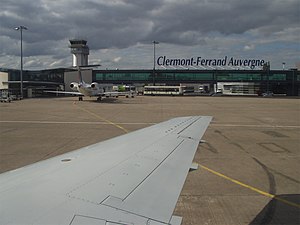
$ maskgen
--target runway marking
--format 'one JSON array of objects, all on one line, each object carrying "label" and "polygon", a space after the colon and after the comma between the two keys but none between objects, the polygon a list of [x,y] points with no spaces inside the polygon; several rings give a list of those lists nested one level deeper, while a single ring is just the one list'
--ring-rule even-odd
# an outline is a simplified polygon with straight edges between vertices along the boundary
[{"label": "runway marking", "polygon": [[[117,123],[119,124],[114,123],[98,115],[83,108],[79,106],[77,107],[101,120],[106,121],[104,122],[99,122],[93,121],[95,122],[77,121],[24,121],[0,121],[0,123],[20,123],[43,124],[110,124],[122,130],[127,133],[129,132],[128,130],[118,124],[136,125],[153,125],[157,123],[145,123],[141,122],[135,123]],[[288,205],[300,208],[300,204],[294,203],[278,197],[277,196],[263,191],[234,179],[227,176],[218,172],[208,168],[203,165],[199,164],[200,167],[218,176],[230,181],[243,187],[247,188],[251,190],[267,197],[275,199]],[[217,123],[209,125],[212,126],[235,127],[249,127],[272,128],[300,128],[300,126],[283,126],[259,125],[239,124],[241,125],[231,124],[215,124]]]},{"label": "runway marking", "polygon": [[300,204],[295,203],[284,199],[282,198],[280,198],[275,195],[263,191],[249,185],[243,183],[239,181],[229,177],[225,175],[211,169],[203,165],[199,164],[200,167],[216,175],[232,182],[246,188],[258,193],[265,196],[270,198],[275,199],[290,206],[291,206],[295,207],[300,208]]},{"label": "runway marking", "polygon": [[267,125],[251,124],[221,124],[213,123],[213,121],[210,125],[210,126],[227,127],[246,127],[263,128],[300,128],[300,126],[296,125]]},{"label": "runway marking", "polygon": [[[30,120],[26,121],[0,121],[0,123],[22,123],[51,124],[110,124],[113,122],[104,119],[96,114],[90,112],[88,112],[94,116],[97,116],[97,118],[105,121],[106,122],[88,121],[37,121],[39,120],[35,121]],[[212,124],[209,126],[228,127],[245,127],[264,128],[300,128],[300,126],[280,125],[282,126],[260,125],[256,125],[242,124],[238,125],[232,124]],[[158,123],[148,122],[119,122],[113,124],[126,125],[154,125]]]},{"label": "runway marking", "polygon": [[[38,124],[93,124],[106,125],[111,123],[106,122],[88,121],[0,121],[0,123],[21,123]],[[153,125],[157,123],[139,122],[121,122],[116,124],[129,125]]]},{"label": "runway marking", "polygon": [[74,104],[74,106],[76,106],[80,109],[99,119],[104,121],[108,123],[106,124],[109,124],[118,128],[122,130],[126,133],[130,132],[129,131],[123,127],[115,123],[100,116],[90,111],[85,108],[82,107],[77,104]]}]

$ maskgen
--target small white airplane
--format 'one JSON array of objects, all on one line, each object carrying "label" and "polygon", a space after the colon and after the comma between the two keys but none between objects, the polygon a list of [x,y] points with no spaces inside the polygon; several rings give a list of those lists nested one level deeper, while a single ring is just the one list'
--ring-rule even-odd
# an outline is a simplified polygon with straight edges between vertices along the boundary
[{"label": "small white airplane", "polygon": [[[118,96],[134,97],[134,93],[133,91],[123,92],[113,91],[113,85],[111,84],[101,84],[94,82],[90,84],[89,83],[85,83],[82,77],[81,71],[81,67],[77,67],[78,71],[78,74],[79,82],[73,82],[70,84],[70,88],[75,91],[67,92],[69,91],[45,91],[43,92],[50,93],[63,94],[67,94],[79,96],[79,101],[83,101],[83,96],[93,97],[97,97],[97,101],[101,101],[103,97],[120,97]],[[91,65],[87,67],[96,66],[100,66],[98,65]]]},{"label": "small white airplane", "polygon": [[202,137],[212,118],[208,116],[192,116],[175,118],[161,123],[117,137],[30,165],[11,171],[0,174],[0,225],[19,225],[23,224],[40,225],[51,225],[55,224],[66,225],[90,225],[94,224],[101,225],[180,225],[182,218],[173,215],[177,200],[190,169],[195,169],[192,162]]}]

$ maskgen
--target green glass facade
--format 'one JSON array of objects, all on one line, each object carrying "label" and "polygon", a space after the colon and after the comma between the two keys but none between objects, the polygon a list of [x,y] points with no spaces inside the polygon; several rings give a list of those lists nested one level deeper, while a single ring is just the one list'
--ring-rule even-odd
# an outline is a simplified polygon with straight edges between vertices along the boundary
[{"label": "green glass facade", "polygon": [[149,77],[153,75],[152,74],[139,72],[135,73],[125,72],[127,73],[122,72],[114,73],[110,72],[106,73],[96,72],[95,75],[95,80],[98,81],[117,81],[121,80],[126,81],[130,81],[149,80]]},{"label": "green glass facade", "polygon": [[[34,71],[24,70],[23,73],[23,79],[24,81],[37,82],[51,82],[64,84],[64,72],[67,70],[62,68],[63,69],[58,69],[40,70]],[[20,81],[20,71],[18,70],[2,70],[0,71],[9,72],[10,81]]]},{"label": "green glass facade", "polygon": [[[117,71],[113,72],[102,71],[104,72],[96,71],[95,70],[94,76],[94,80],[98,82],[109,81],[146,81],[148,82],[153,81],[153,73],[152,71],[146,72],[121,72]],[[202,73],[192,72],[188,73],[170,72],[166,72],[156,71],[155,74],[155,81],[164,81],[162,82],[169,81],[175,82],[178,81],[182,82],[191,81],[211,81],[215,80],[213,78],[214,74],[212,73]]]},{"label": "green glass facade", "polygon": [[239,73],[229,73],[227,74],[217,74],[217,80],[220,81],[260,81],[262,78],[262,74],[253,74],[247,73],[243,74]]},{"label": "green glass facade", "polygon": [[252,83],[262,92],[276,91],[285,93],[288,95],[297,95],[300,90],[300,75],[298,70],[272,70],[268,71],[258,70],[188,70],[155,70],[155,76],[153,76],[153,70],[95,70],[93,73],[93,81],[100,83],[121,83],[129,84],[140,83],[149,84],[164,83],[168,85],[178,85],[182,83],[192,83],[209,84],[212,86],[220,82],[243,82]]},{"label": "green glass facade", "polygon": [[[23,96],[27,98],[28,90],[31,89],[32,91],[32,95],[36,97],[45,95],[44,90],[56,90],[60,88],[60,87],[64,85],[64,73],[71,70],[63,68],[56,68],[58,69],[38,70],[34,71],[28,70],[23,70]],[[20,90],[20,70],[8,69],[0,68],[0,72],[4,72],[8,73],[8,89],[11,94],[19,96],[21,91]]]},{"label": "green glass facade", "polygon": [[[187,82],[206,81],[210,82],[225,81],[247,81],[251,82],[252,81],[256,82],[265,81],[286,81],[289,77],[296,76],[296,74],[291,73],[294,71],[279,72],[273,71],[241,71],[237,70],[227,71],[213,71],[215,70],[208,71],[204,70],[194,71],[189,71],[185,70],[181,71],[175,70],[176,71],[155,70],[155,81],[170,82]],[[106,70],[100,71],[93,71],[93,78],[96,82],[113,81],[128,81],[132,82],[137,81],[153,81],[153,71],[149,70],[139,71],[141,70],[123,71],[119,70],[111,71]],[[299,81],[300,77],[297,75],[297,80]]]},{"label": "green glass facade", "polygon": [[[157,84],[176,85],[188,83],[201,84],[211,90],[215,88],[218,83],[241,83],[242,86],[244,83],[253,84],[257,90],[263,93],[270,91],[281,93],[285,93],[291,96],[300,96],[300,71],[295,69],[293,70],[271,70],[267,71],[261,70],[191,70],[187,69],[183,70],[173,69],[175,70],[167,69],[165,70],[155,70],[155,74],[152,70],[93,70],[91,78],[93,82],[103,83],[124,84],[131,84],[148,85]],[[64,83],[66,74],[64,73],[71,71],[70,69],[59,68],[54,69],[35,71],[30,71],[24,70],[23,74],[24,88],[33,86],[47,88],[58,88],[63,85],[70,85]],[[20,71],[0,68],[0,71],[9,73],[10,89],[19,90]]]}]

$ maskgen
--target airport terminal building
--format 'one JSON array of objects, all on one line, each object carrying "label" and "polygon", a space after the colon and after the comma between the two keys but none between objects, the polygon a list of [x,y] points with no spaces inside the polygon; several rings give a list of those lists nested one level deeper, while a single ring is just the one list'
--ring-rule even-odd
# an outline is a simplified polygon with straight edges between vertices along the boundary
[{"label": "airport terminal building", "polygon": [[[200,70],[185,69],[143,70],[94,70],[90,69],[82,71],[84,81],[88,83],[92,82],[113,84],[118,85],[133,85],[141,88],[148,85],[171,85],[169,86],[183,85],[193,87],[195,94],[212,94],[218,92],[228,95],[260,95],[263,93],[271,93],[279,95],[296,96],[300,96],[300,71],[296,69],[284,70],[240,70],[236,69],[230,70],[210,70],[206,69]],[[42,91],[46,90],[63,90],[68,91],[70,82],[78,82],[77,71],[63,68],[52,69],[35,71],[23,70],[23,93],[24,97],[38,97],[50,95]],[[8,91],[14,95],[20,95],[20,71],[11,69],[0,68],[0,87],[1,91]]]},{"label": "airport terminal building", "polygon": [[[100,70],[96,69],[82,70],[82,75],[85,82],[90,83],[95,82],[104,84],[123,85],[128,85],[137,87],[141,93],[145,86],[173,87],[186,87],[188,91],[183,93],[193,94],[212,95],[216,93],[227,95],[262,95],[265,93],[271,93],[276,95],[296,96],[300,96],[300,72],[298,69],[280,70],[270,70],[270,65],[263,60],[245,59],[237,59],[225,56],[224,58],[216,59],[205,59],[201,57],[193,57],[186,59],[172,59],[160,55],[157,59],[156,64],[164,69],[155,69],[155,63],[153,69],[145,70],[138,69],[130,70]],[[45,90],[58,91],[71,91],[70,86],[70,82],[79,82],[78,72],[71,69],[61,68],[35,71],[23,70],[22,83],[19,70],[0,68],[0,93],[9,93],[14,96],[35,97],[39,97],[49,95]],[[72,39],[69,46],[73,59],[72,67],[87,66],[88,62],[89,48],[86,40],[78,39]],[[224,66],[229,66],[233,69],[224,69]],[[172,69],[164,67],[169,66],[173,67]],[[199,65],[202,69],[197,69]]]}]

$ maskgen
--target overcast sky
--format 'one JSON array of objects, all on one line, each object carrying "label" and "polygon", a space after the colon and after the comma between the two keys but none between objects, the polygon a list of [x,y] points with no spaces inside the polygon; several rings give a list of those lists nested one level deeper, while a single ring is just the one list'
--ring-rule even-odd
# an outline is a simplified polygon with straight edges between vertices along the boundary
[{"label": "overcast sky", "polygon": [[24,69],[44,69],[62,67],[70,67],[72,63],[72,56],[68,47],[70,39],[78,38],[87,40],[90,49],[89,64],[100,63],[103,69],[140,69],[153,69],[153,40],[161,42],[156,47],[156,56],[166,56],[170,58],[181,58],[200,57],[208,59],[214,58],[233,57],[241,59],[263,59],[271,62],[271,69],[281,69],[284,61],[287,68],[295,67],[295,64],[300,62],[300,0],[83,0],[1,0],[0,21],[0,67],[18,69],[20,65],[20,33],[13,28],[22,25],[29,28],[23,33]]}]

